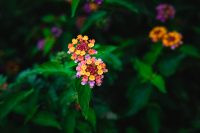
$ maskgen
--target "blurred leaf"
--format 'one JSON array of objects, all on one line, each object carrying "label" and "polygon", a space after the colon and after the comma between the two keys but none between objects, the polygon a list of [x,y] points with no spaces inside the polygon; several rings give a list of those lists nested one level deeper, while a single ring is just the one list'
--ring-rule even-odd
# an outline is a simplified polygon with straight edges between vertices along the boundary
[{"label": "blurred leaf", "polygon": [[163,48],[163,46],[159,43],[155,43],[157,44],[153,44],[151,49],[150,52],[147,53],[144,57],[144,62],[145,62],[150,65],[153,65],[156,61],[160,54]]},{"label": "blurred leaf", "polygon": [[158,105],[152,105],[148,108],[147,113],[147,117],[151,132],[154,133],[159,133],[160,127],[160,109]]},{"label": "blurred leaf", "polygon": [[32,121],[37,124],[39,125],[46,126],[54,127],[60,129],[61,129],[61,127],[59,123],[56,119],[54,115],[49,112],[40,112],[36,114]]},{"label": "blurred leaf", "polygon": [[88,114],[88,121],[90,122],[94,129],[96,129],[96,116],[94,110],[91,108],[90,107]]},{"label": "blurred leaf", "polygon": [[53,15],[47,15],[43,17],[42,16],[42,21],[46,23],[53,23],[55,19],[55,16]]},{"label": "blurred leaf", "polygon": [[60,64],[57,62],[48,62],[46,63],[45,63],[36,67],[34,70],[36,73],[43,74],[56,74],[54,75],[59,74],[61,74],[69,76],[72,76],[74,74],[72,70],[71,69],[71,68],[63,66],[65,65]]},{"label": "blurred leaf", "polygon": [[154,74],[151,80],[151,83],[157,87],[159,91],[163,92],[161,93],[166,93],[165,82],[161,76],[156,74]]},{"label": "blurred leaf", "polygon": [[71,17],[74,17],[79,3],[81,1],[79,0],[72,0],[71,11]]},{"label": "blurred leaf", "polygon": [[152,91],[152,87],[150,86],[146,86],[142,85],[141,87],[141,85],[136,88],[135,87],[134,85],[132,89],[133,92],[129,95],[130,107],[128,110],[127,116],[128,114],[128,116],[133,115],[135,114],[143,108],[145,107],[148,102]]},{"label": "blurred leaf", "polygon": [[32,89],[27,91],[22,91],[11,95],[6,99],[3,100],[5,101],[1,101],[0,108],[0,113],[1,111],[0,115],[0,119],[1,119],[10,113],[15,106],[19,104],[22,100],[26,99],[31,93],[33,93],[34,90]]},{"label": "blurred leaf", "polygon": [[123,7],[135,13],[138,13],[139,11],[138,7],[131,2],[133,1],[123,0],[105,0],[105,2],[109,4],[118,5]]},{"label": "blurred leaf", "polygon": [[148,65],[137,59],[135,59],[134,64],[135,69],[138,71],[139,75],[145,79],[145,80],[149,80],[153,74],[153,70],[152,70],[151,66]]},{"label": "blurred leaf", "polygon": [[75,111],[69,110],[69,111],[66,116],[64,120],[63,126],[66,132],[67,133],[74,133],[75,132],[76,122],[76,116]]},{"label": "blurred leaf", "polygon": [[26,123],[32,119],[38,110],[39,106],[40,108],[40,104],[38,104],[38,102],[40,94],[40,89],[35,89],[34,93],[32,93],[30,97],[32,97],[28,100],[30,101],[27,101],[27,106],[25,106],[29,109],[26,110],[26,115],[24,123]]},{"label": "blurred leaf", "polygon": [[195,46],[184,44],[186,45],[181,46],[180,51],[185,54],[193,57],[200,58],[200,53],[197,48],[193,47]]},{"label": "blurred leaf", "polygon": [[0,76],[0,88],[1,86],[1,85],[5,83],[7,79],[5,76],[1,75]]},{"label": "blurred leaf", "polygon": [[103,53],[102,59],[108,64],[116,70],[122,70],[122,61],[115,55],[111,53],[105,53],[104,55]]},{"label": "blurred leaf", "polygon": [[69,105],[78,98],[78,96],[77,92],[72,89],[69,89],[68,91],[68,89],[64,92],[63,93],[60,99],[60,103],[62,106]]},{"label": "blurred leaf", "polygon": [[179,65],[181,62],[185,57],[186,56],[182,54],[180,55],[176,55],[178,56],[166,58],[161,61],[158,66],[159,66],[159,69],[162,74],[167,77],[173,75],[176,71],[177,70]]},{"label": "blurred leaf", "polygon": [[47,38],[52,35],[52,33],[50,29],[49,28],[45,28],[41,31],[43,31],[43,34],[45,38]]},{"label": "blurred leaf", "polygon": [[104,11],[99,11],[97,12],[96,12],[89,16],[85,22],[84,23],[82,28],[81,29],[81,33],[83,33],[87,31],[96,21],[103,18],[106,14],[106,12]]},{"label": "blurred leaf", "polygon": [[103,59],[105,62],[116,70],[122,70],[122,62],[119,58],[114,52],[114,51],[118,49],[117,48],[116,46],[108,45],[104,47],[102,45],[98,50],[98,54],[96,56]]},{"label": "blurred leaf", "polygon": [[55,38],[53,37],[49,37],[45,39],[44,49],[44,53],[45,55],[50,52],[50,51],[55,43]]},{"label": "blurred leaf", "polygon": [[36,113],[39,107],[40,106],[35,105],[37,106],[32,106],[32,109],[28,112],[26,117],[24,123],[26,123],[31,120]]},{"label": "blurred leaf", "polygon": [[85,122],[77,122],[77,123],[76,127],[79,132],[77,133],[81,132],[79,133],[93,133],[91,130],[90,126],[88,126],[90,125]]},{"label": "blurred leaf", "polygon": [[[16,83],[15,81],[14,86],[15,84],[19,84],[25,80],[28,78],[26,77],[30,77],[30,76],[35,74],[33,70],[29,69],[25,70],[18,74],[17,78],[16,79]],[[12,87],[11,86],[11,88],[12,88]]]},{"label": "blurred leaf", "polygon": [[143,79],[145,81],[149,81],[159,89],[159,91],[161,91],[163,93],[167,92],[166,91],[165,87],[165,83],[163,79],[160,75],[154,74],[154,73],[151,66],[146,64],[141,61],[137,59],[135,59],[134,64],[134,65],[136,69],[139,73],[139,74]]},{"label": "blurred leaf", "polygon": [[89,106],[89,105],[91,97],[91,88],[88,87],[90,86],[84,85],[86,86],[78,85],[81,87],[76,88],[78,92],[78,101],[80,105],[82,113],[86,120],[87,118],[88,120]]}]

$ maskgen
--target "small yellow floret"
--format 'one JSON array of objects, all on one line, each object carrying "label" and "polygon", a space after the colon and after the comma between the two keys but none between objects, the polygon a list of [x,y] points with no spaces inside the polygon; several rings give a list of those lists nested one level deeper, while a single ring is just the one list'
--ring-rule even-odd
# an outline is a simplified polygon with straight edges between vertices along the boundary
[{"label": "small yellow floret", "polygon": [[89,80],[94,81],[95,80],[95,76],[94,75],[90,75]]}]

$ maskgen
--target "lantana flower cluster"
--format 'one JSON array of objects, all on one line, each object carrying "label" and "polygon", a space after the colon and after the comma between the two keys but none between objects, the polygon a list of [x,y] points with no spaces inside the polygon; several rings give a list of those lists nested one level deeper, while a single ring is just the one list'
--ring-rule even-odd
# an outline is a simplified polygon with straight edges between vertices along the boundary
[{"label": "lantana flower cluster", "polygon": [[[168,29],[166,27],[162,26],[156,26],[151,30],[149,34],[149,38],[155,43],[161,41],[164,47],[170,47],[171,49],[175,49],[181,45],[182,43],[182,34],[176,31],[168,31]],[[159,4],[156,8],[157,12],[157,15],[156,19],[162,21],[160,22],[165,22],[167,19],[172,18],[170,19],[174,18],[176,10],[175,9],[172,5],[168,4]]]},{"label": "lantana flower cluster", "polygon": [[89,39],[88,36],[86,36],[78,35],[76,39],[74,39],[76,38],[72,39],[72,43],[69,43],[68,46],[68,53],[71,54],[71,59],[74,60],[76,61],[74,62],[79,62],[84,60],[84,56],[88,54],[91,55],[97,54],[97,51],[94,49],[93,49],[95,42],[95,40],[93,39]]},{"label": "lantana flower cluster", "polygon": [[84,7],[84,11],[87,13],[90,13],[96,11],[103,2],[103,0],[90,0],[86,3],[85,3]]},{"label": "lantana flower cluster", "polygon": [[165,22],[166,20],[171,19],[175,17],[176,10],[175,9],[172,5],[168,4],[160,4],[156,7],[157,13],[156,19],[162,21],[160,22]]},{"label": "lantana flower cluster", "polygon": [[174,49],[176,48],[182,44],[182,36],[179,32],[175,31],[172,31],[168,32],[166,27],[162,26],[158,26],[156,27],[155,27],[150,31],[149,36],[153,42],[163,41],[162,42],[163,46],[168,47],[172,48],[170,49]]},{"label": "lantana flower cluster", "polygon": [[100,58],[98,59],[95,57],[93,56],[98,52],[94,49],[93,49],[95,42],[95,40],[93,39],[89,39],[88,36],[86,36],[78,35],[76,39],[72,39],[72,43],[69,43],[68,46],[68,53],[71,54],[71,59],[78,63],[76,70],[77,71],[76,76],[77,78],[81,78],[81,84],[84,85],[88,84],[91,87],[89,88],[93,88],[95,85],[100,86],[102,83],[104,76],[103,74],[107,72],[108,72],[106,65]]}]

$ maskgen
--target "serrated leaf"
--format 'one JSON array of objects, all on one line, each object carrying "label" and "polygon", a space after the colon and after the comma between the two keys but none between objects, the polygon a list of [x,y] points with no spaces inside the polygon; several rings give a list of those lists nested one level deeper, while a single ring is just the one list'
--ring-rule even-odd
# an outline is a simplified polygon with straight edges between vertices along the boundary
[{"label": "serrated leaf", "polygon": [[90,87],[86,85],[84,86],[79,85],[82,86],[77,88],[78,96],[78,101],[80,105],[82,113],[86,120],[88,118],[89,106],[89,105],[91,98],[91,88],[88,88]]},{"label": "serrated leaf", "polygon": [[102,19],[106,14],[106,12],[104,11],[99,11],[92,14],[92,15],[88,17],[86,21],[84,23],[83,27],[81,29],[81,33],[83,33],[89,29],[96,21]]},{"label": "serrated leaf", "polygon": [[19,92],[15,94],[11,94],[7,99],[3,99],[2,103],[0,105],[0,113],[1,111],[0,115],[0,119],[1,119],[10,113],[15,106],[19,104],[22,100],[26,99],[31,93],[33,93],[34,90],[32,88],[31,90]]},{"label": "serrated leaf", "polygon": [[60,123],[57,121],[54,115],[48,112],[40,112],[36,114],[32,121],[37,124],[39,125],[53,127],[60,129],[61,129]]},{"label": "serrated leaf", "polygon": [[164,80],[160,75],[154,74],[151,79],[151,83],[157,87],[160,92],[165,93],[166,93],[165,82]]},{"label": "serrated leaf", "polygon": [[105,2],[109,4],[118,5],[123,7],[135,13],[138,13],[139,11],[138,7],[137,6],[133,4],[133,2],[126,0],[105,0]]},{"label": "serrated leaf", "polygon": [[198,49],[191,45],[186,45],[185,43],[182,47],[181,45],[180,51],[185,54],[193,57],[200,58],[200,51],[198,51]]},{"label": "serrated leaf", "polygon": [[71,11],[71,17],[74,17],[79,3],[81,1],[79,0],[72,0]]}]

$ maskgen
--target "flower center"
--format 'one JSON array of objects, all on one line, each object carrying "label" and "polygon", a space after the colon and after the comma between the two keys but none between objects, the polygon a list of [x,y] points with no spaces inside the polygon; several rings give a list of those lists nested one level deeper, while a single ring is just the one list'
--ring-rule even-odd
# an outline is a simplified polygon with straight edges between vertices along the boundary
[{"label": "flower center", "polygon": [[175,41],[175,37],[173,36],[169,36],[168,39],[168,41],[172,41],[171,42]]},{"label": "flower center", "polygon": [[86,42],[79,42],[81,43],[77,45],[77,50],[86,51],[88,50],[88,46]]},{"label": "flower center", "polygon": [[97,67],[94,65],[88,65],[86,69],[87,72],[90,72],[91,75],[95,75],[95,74],[97,71]]},{"label": "flower center", "polygon": [[161,31],[160,30],[156,30],[155,33],[157,36]]}]

